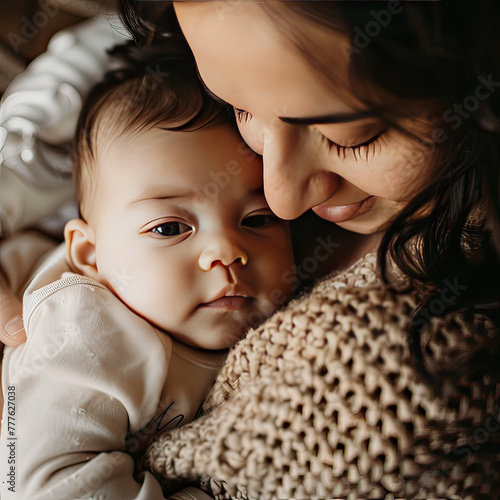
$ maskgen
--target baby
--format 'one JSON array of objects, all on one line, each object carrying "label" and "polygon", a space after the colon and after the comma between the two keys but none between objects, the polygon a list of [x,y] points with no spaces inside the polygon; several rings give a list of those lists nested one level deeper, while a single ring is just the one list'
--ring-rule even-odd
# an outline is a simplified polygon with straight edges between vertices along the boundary
[{"label": "baby", "polygon": [[294,266],[288,225],[273,215],[264,199],[261,160],[245,147],[226,109],[203,92],[191,59],[173,45],[169,56],[162,47],[163,60],[129,57],[128,69],[118,72],[93,92],[82,115],[76,139],[75,176],[81,218],[70,221],[65,228],[66,244],[57,248],[40,264],[23,297],[27,343],[17,348],[6,348],[3,366],[4,411],[2,433],[2,499],[17,498],[164,499],[163,493],[155,478],[148,473],[135,477],[133,456],[140,454],[157,432],[184,424],[195,417],[228,349],[251,327],[260,323],[293,296],[293,282],[284,278]]}]

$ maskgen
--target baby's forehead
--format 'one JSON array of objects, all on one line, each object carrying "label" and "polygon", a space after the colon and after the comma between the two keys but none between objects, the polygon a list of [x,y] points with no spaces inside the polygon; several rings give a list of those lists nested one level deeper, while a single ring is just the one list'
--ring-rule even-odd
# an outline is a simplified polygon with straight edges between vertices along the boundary
[{"label": "baby's forehead", "polygon": [[112,183],[114,179],[124,176],[134,177],[134,181],[125,185],[132,192],[145,191],[151,192],[160,191],[165,185],[174,193],[192,191],[214,199],[226,189],[236,186],[240,195],[253,196],[263,193],[262,161],[260,157],[251,151],[242,140],[236,128],[225,124],[204,129],[191,131],[171,131],[160,126],[131,130],[121,130],[111,126],[101,134],[97,157],[98,171]]}]

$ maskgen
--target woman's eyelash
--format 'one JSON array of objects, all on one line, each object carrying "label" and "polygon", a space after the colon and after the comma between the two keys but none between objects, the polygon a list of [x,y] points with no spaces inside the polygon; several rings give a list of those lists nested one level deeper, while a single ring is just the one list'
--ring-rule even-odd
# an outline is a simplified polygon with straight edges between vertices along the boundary
[{"label": "woman's eyelash", "polygon": [[[327,142],[330,150],[335,148],[339,157],[341,156],[344,160],[348,152],[352,153],[356,161],[361,158],[361,153],[365,152],[365,161],[367,161],[370,153],[374,153],[378,141],[385,132],[387,132],[386,128],[373,137],[357,145],[351,146],[343,146],[338,144],[323,136]],[[238,108],[234,108],[235,117],[238,123],[246,123],[252,118],[252,114],[245,110]]]},{"label": "woman's eyelash", "polygon": [[234,108],[236,119],[238,123],[245,123],[251,119],[252,117],[251,113],[247,111],[238,108]]},{"label": "woman's eyelash", "polygon": [[365,161],[367,161],[370,153],[374,153],[378,141],[385,132],[387,132],[387,129],[385,129],[380,132],[371,138],[364,142],[354,146],[343,146],[338,144],[323,136],[327,142],[330,150],[335,148],[338,155],[345,159],[348,152],[352,153],[356,161],[361,158],[362,151],[365,153]]}]

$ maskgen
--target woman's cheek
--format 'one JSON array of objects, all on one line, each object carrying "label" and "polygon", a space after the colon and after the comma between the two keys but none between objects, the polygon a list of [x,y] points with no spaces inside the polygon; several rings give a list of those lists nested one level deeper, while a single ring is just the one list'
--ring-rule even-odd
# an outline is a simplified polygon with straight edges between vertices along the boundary
[{"label": "woman's cheek", "polygon": [[408,201],[415,195],[422,190],[427,183],[429,175],[429,168],[426,168],[430,159],[427,156],[423,157],[420,151],[413,149],[394,151],[390,152],[386,147],[387,154],[381,155],[377,161],[372,161],[369,167],[369,172],[363,180],[363,186],[357,185],[362,189],[366,188],[367,192],[376,196],[398,202]]},{"label": "woman's cheek", "polygon": [[391,153],[391,158],[388,159],[389,168],[384,169],[384,179],[389,189],[393,190],[394,194],[392,199],[402,201],[407,201],[412,198],[424,189],[430,182],[433,175],[433,166],[435,162],[436,149],[425,145],[417,143],[415,139],[405,138],[400,137],[392,142]]}]

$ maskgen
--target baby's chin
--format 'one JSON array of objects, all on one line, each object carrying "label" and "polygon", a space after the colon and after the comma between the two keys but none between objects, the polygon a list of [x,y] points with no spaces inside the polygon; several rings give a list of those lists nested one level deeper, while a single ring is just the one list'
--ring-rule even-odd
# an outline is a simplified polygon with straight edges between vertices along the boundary
[{"label": "baby's chin", "polygon": [[253,301],[247,301],[244,307],[233,310],[227,310],[222,307],[197,307],[188,318],[175,328],[167,321],[162,321],[158,318],[154,325],[179,342],[198,349],[218,351],[230,348],[236,344],[247,335],[250,330],[259,326],[273,314],[279,307],[268,299],[257,299]]},{"label": "baby's chin", "polygon": [[179,342],[194,348],[213,351],[219,351],[226,350],[237,344],[241,340],[246,337],[248,332],[251,327],[247,324],[244,324],[236,326],[234,324],[230,327],[221,329],[215,333],[213,328],[209,329],[204,333],[202,329],[198,333],[197,338],[179,333],[174,333],[164,330],[166,334],[167,334]]},{"label": "baby's chin", "polygon": [[[202,348],[210,350],[221,350],[228,349],[232,347],[238,343],[238,342],[246,337],[248,333],[254,326],[247,323],[245,323],[233,328],[228,328],[226,331],[220,332],[216,339],[213,337],[206,342],[207,343],[203,342]],[[260,324],[264,321],[263,320],[258,323]],[[255,326],[259,326],[256,323]]]}]

